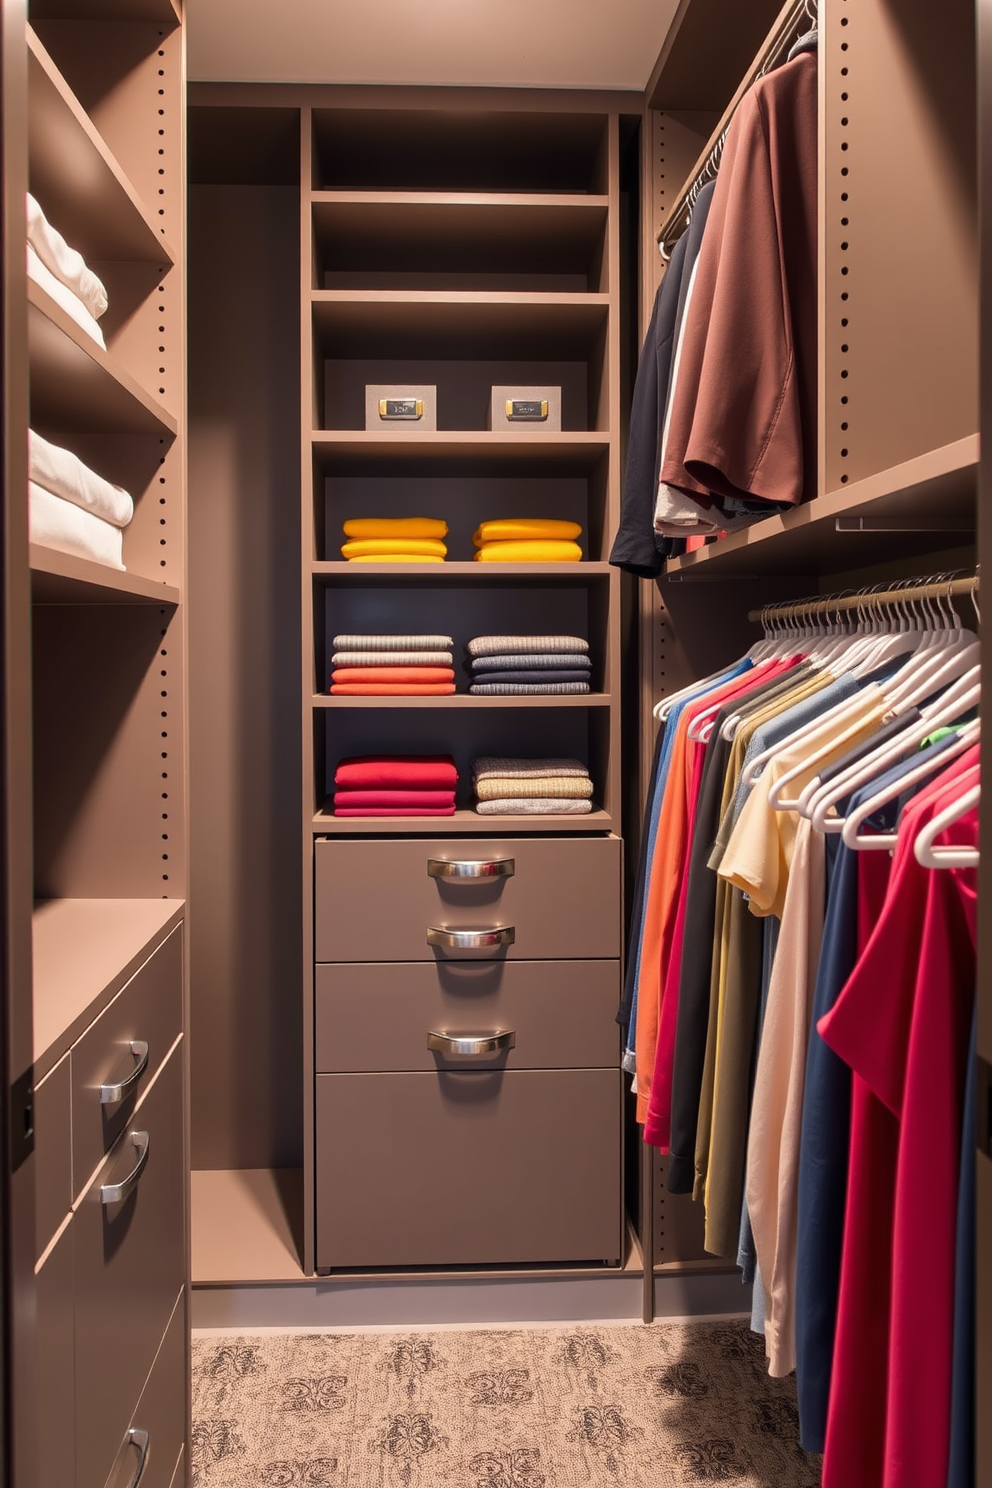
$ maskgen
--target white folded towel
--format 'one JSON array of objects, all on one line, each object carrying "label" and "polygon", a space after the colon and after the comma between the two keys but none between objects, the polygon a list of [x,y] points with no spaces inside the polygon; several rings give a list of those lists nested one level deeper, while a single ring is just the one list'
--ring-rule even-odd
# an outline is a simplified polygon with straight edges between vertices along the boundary
[{"label": "white folded towel", "polygon": [[69,245],[58,231],[50,224],[37,200],[28,192],[27,197],[27,238],[39,258],[52,274],[76,295],[94,318],[99,319],[107,309],[108,301],[106,289],[96,274],[89,268],[81,254]]},{"label": "white folded towel", "polygon": [[55,495],[33,482],[29,482],[29,541],[70,555],[82,557],[115,569],[124,570],[125,566],[122,559],[122,532],[120,528]]},{"label": "white folded towel", "polygon": [[52,444],[29,428],[29,479],[44,489],[118,527],[127,526],[133,517],[133,499],[124,489],[111,483],[90,469],[70,450]]},{"label": "white folded towel", "polygon": [[103,335],[97,322],[80,299],[45,266],[29,242],[27,248],[27,273],[51,298],[55,300],[76,323],[102,348],[107,349]]}]

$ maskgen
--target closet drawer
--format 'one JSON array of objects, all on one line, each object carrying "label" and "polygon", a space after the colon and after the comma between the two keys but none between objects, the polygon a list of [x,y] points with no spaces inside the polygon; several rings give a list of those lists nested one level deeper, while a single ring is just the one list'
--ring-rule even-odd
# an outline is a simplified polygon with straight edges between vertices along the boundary
[{"label": "closet drawer", "polygon": [[[72,1087],[73,1192],[78,1195],[103,1157],[133,1118],[136,1103],[165,1058],[182,1027],[183,946],[181,926],[169,936],[75,1044],[71,1052]],[[101,1087],[129,1081],[120,1099],[110,1103],[101,1100]],[[134,1076],[144,1055],[132,1051],[132,1040],[147,1045],[147,1063],[135,1081]]]},{"label": "closet drawer", "polygon": [[[472,952],[473,956],[519,960],[616,958],[620,954],[621,882],[620,839],[610,836],[598,838],[531,838],[492,840],[355,840],[321,839],[316,842],[315,923],[316,961],[325,962],[466,959],[466,947],[433,946],[428,941],[428,931],[513,929],[512,942]],[[513,873],[474,877],[432,876],[428,869],[436,863],[499,864],[512,859]]]},{"label": "closet drawer", "polygon": [[177,1303],[169,1326],[119,1449],[106,1488],[131,1488],[144,1456],[145,1467],[140,1479],[141,1488],[171,1488],[178,1459],[184,1443],[186,1414],[186,1320],[185,1298],[183,1294]]},{"label": "closet drawer", "polygon": [[69,1211],[72,1203],[70,1058],[67,1054],[34,1090],[35,1164],[36,1258],[41,1255]]},{"label": "closet drawer", "polygon": [[[77,1479],[81,1485],[105,1484],[185,1278],[185,1207],[182,1048],[176,1050],[148,1093],[138,1113],[83,1196],[74,1216],[76,1277],[76,1324],[75,1343]],[[140,1154],[129,1133],[148,1134],[147,1159],[132,1191],[119,1202],[101,1202],[101,1186],[120,1183],[135,1170]]]},{"label": "closet drawer", "polygon": [[[615,1017],[620,990],[619,961],[579,962],[463,962],[318,965],[316,972],[316,1059],[319,1072],[432,1071],[440,1068],[483,1069],[617,1068],[619,1061],[619,1032]],[[428,1035],[435,1032],[468,1036],[514,1035],[513,1048],[475,1054],[428,1048]]]},{"label": "closet drawer", "polygon": [[316,1129],[317,1193],[317,1263],[319,1268],[608,1261],[620,1259],[621,1090],[619,1072],[607,1070],[496,1072],[322,1075],[317,1078]]}]

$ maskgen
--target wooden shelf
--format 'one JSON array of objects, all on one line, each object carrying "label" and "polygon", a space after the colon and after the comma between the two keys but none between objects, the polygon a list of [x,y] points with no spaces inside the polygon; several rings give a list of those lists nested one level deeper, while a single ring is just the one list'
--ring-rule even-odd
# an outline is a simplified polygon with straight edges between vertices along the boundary
[{"label": "wooden shelf", "polygon": [[178,427],[176,419],[131,376],[110,353],[85,333],[38,284],[28,278],[28,325],[30,384],[32,415],[55,429],[92,431],[94,427],[123,432],[147,433],[175,437]]},{"label": "wooden shelf", "polygon": [[[316,192],[312,194],[313,224],[323,271],[370,279],[383,273],[403,276],[403,283],[418,273],[429,274],[436,284],[442,272],[469,273],[474,282],[488,274],[532,278],[547,275],[588,278],[605,231],[609,202],[606,196],[511,193],[363,192]],[[538,283],[491,287],[541,289]],[[589,284],[546,287],[587,289]]]},{"label": "wooden shelf", "polygon": [[387,291],[319,290],[312,293],[314,326],[326,356],[373,358],[431,357],[446,358],[471,351],[472,359],[521,356],[544,361],[585,359],[594,349],[604,330],[611,298],[606,294],[427,291]]},{"label": "wooden shelf", "polygon": [[29,549],[29,561],[33,602],[43,604],[105,604],[178,605],[181,598],[179,588],[130,572],[121,572],[83,558],[67,554],[32,543]]},{"label": "wooden shelf", "polygon": [[238,1170],[194,1170],[191,1174],[191,1273],[193,1285],[286,1283],[305,1280],[293,1224],[301,1222],[303,1177],[300,1169],[242,1169]]},{"label": "wooden shelf", "polygon": [[586,815],[538,815],[486,816],[469,809],[458,809],[453,816],[420,818],[407,816],[338,818],[332,815],[329,797],[323,809],[312,818],[314,834],[341,835],[379,835],[400,836],[413,833],[438,836],[500,834],[538,831],[542,833],[614,830],[611,813],[595,808]]},{"label": "wooden shelf", "polygon": [[609,707],[612,702],[611,695],[603,693],[487,696],[462,693],[443,696],[390,696],[386,695],[346,696],[315,694],[312,700],[315,709],[389,709],[402,708],[431,709],[554,708],[571,707],[600,708]]},{"label": "wooden shelf", "polygon": [[166,898],[149,900],[105,899],[69,899],[42,901],[36,905],[33,918],[33,973],[35,1078],[41,1078],[183,917],[184,900]]},{"label": "wooden shelf", "polygon": [[714,575],[822,574],[853,569],[892,559],[896,533],[899,557],[927,556],[946,547],[963,546],[974,540],[977,512],[978,434],[951,443],[782,514],[776,514],[695,552],[667,561],[666,575],[686,579]]},{"label": "wooden shelf", "polygon": [[71,245],[91,260],[134,260],[171,265],[177,260],[163,233],[35,33],[28,26],[29,166],[30,187],[49,219]]},{"label": "wooden shelf", "polygon": [[39,20],[105,21],[109,20],[146,21],[164,23],[174,28],[182,22],[180,0],[31,0],[31,16]]},{"label": "wooden shelf", "polygon": [[472,584],[511,580],[515,582],[545,582],[549,579],[573,583],[606,578],[615,571],[608,563],[587,561],[572,563],[482,563],[472,561],[447,561],[436,564],[403,564],[355,563],[339,560],[312,563],[314,582],[325,583],[341,580],[351,583],[388,580],[392,582],[468,582]]},{"label": "wooden shelf", "polygon": [[610,435],[597,432],[538,432],[525,434],[499,431],[441,431],[405,436],[372,430],[314,430],[312,440],[314,459],[324,474],[459,475],[550,473],[565,475],[589,473],[610,453]]}]

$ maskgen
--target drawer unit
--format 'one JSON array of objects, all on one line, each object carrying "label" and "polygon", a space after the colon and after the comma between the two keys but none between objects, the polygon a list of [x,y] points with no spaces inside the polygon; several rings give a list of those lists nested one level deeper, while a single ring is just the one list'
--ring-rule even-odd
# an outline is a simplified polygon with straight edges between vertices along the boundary
[{"label": "drawer unit", "polygon": [[466,954],[516,960],[617,958],[620,954],[621,920],[620,840],[613,836],[582,838],[517,838],[476,840],[318,840],[315,846],[315,950],[317,962],[464,960]]},{"label": "drawer unit", "polygon": [[[442,1068],[482,1069],[618,1068],[619,1030],[614,1018],[620,993],[618,961],[552,962],[454,961],[437,963],[325,964],[316,968],[316,1060],[318,1072],[432,1071]],[[434,1034],[476,1038],[482,1047],[445,1045],[441,1039],[429,1048],[428,1037]],[[498,1048],[485,1047],[498,1035]]]},{"label": "drawer unit", "polygon": [[182,1049],[180,1045],[163,1068],[136,1115],[82,1197],[74,1217],[76,1321],[75,1328],[76,1438],[77,1479],[80,1485],[104,1485],[129,1422],[143,1381],[147,1377],[185,1278],[185,1208]]},{"label": "drawer unit", "polygon": [[184,1441],[186,1418],[186,1309],[184,1293],[176,1304],[172,1318],[133,1415],[107,1482],[107,1488],[130,1488],[140,1480],[141,1488],[171,1488]]},{"label": "drawer unit", "polygon": [[70,1222],[54,1246],[36,1275],[36,1352],[37,1378],[42,1383],[43,1412],[39,1417],[42,1427],[38,1434],[38,1483],[41,1488],[75,1488],[75,1445],[72,1424],[75,1415],[73,1226]]},{"label": "drawer unit", "polygon": [[492,1071],[319,1075],[316,1082],[317,1264],[320,1269],[598,1261],[617,1262],[621,1252],[621,1078],[618,1070]]},{"label": "drawer unit", "polygon": [[72,1201],[70,1057],[66,1055],[34,1089],[35,1163],[36,1258],[40,1257],[70,1210]]},{"label": "drawer unit", "polygon": [[147,1088],[182,1028],[183,947],[181,926],[162,944],[79,1039],[71,1050],[72,1106],[73,1190],[77,1195],[87,1183],[98,1164],[130,1122],[142,1091]]}]

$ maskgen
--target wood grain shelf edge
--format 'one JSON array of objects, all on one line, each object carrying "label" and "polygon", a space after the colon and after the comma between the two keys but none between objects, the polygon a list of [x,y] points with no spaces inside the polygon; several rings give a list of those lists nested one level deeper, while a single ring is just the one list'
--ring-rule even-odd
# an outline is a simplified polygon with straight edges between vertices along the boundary
[{"label": "wood grain shelf edge", "polygon": [[316,693],[312,700],[314,709],[393,709],[397,708],[478,709],[587,707],[598,708],[609,707],[613,699],[607,693],[480,696],[463,692],[448,695],[434,696],[398,696],[380,695],[342,696]]},{"label": "wood grain shelf edge", "polygon": [[614,830],[613,818],[609,812],[596,808],[586,815],[538,815],[484,816],[471,809],[459,809],[450,817],[372,817],[338,818],[331,814],[327,801],[324,808],[313,817],[313,832],[318,835],[420,835],[473,834],[538,832],[543,833],[590,831],[601,832]]}]

